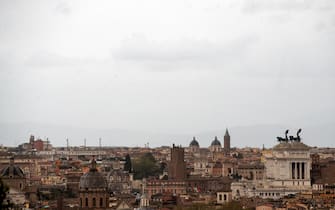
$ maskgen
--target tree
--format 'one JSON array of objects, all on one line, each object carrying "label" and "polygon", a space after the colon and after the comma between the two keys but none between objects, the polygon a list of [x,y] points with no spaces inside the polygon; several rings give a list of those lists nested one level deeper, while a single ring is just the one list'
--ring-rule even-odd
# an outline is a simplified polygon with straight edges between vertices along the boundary
[{"label": "tree", "polygon": [[173,209],[178,210],[210,210],[214,209],[223,210],[251,210],[250,208],[246,208],[242,206],[240,202],[234,201],[223,204],[224,205],[218,206],[220,205],[202,204],[194,204],[190,206],[186,207],[182,206],[178,206],[175,208]]},{"label": "tree", "polygon": [[11,208],[12,204],[10,202],[6,201],[7,194],[9,190],[9,187],[3,182],[1,178],[0,179],[0,207],[1,207],[0,209],[7,209]]},{"label": "tree", "polygon": [[222,209],[223,210],[241,210],[245,209],[240,202],[234,201],[230,201],[232,202],[229,202],[225,204],[223,204]]},{"label": "tree", "polygon": [[163,173],[164,171],[167,167],[167,163],[163,162],[161,162],[160,165],[160,173]]},{"label": "tree", "polygon": [[125,160],[124,171],[128,171],[130,174],[132,171],[132,166],[131,159],[129,154],[127,154],[125,158]]},{"label": "tree", "polygon": [[146,153],[143,155],[138,159],[134,160],[133,165],[134,173],[134,177],[135,179],[139,179],[146,178],[150,176],[155,176],[159,175],[160,168],[152,154],[153,153]]}]

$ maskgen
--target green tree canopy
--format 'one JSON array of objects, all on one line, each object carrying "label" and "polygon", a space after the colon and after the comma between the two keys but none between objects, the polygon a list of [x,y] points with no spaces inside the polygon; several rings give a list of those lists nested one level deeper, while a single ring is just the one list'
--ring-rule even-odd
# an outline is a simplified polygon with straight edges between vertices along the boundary
[{"label": "green tree canopy", "polygon": [[178,210],[210,210],[214,209],[221,210],[251,210],[251,209],[243,207],[240,202],[236,201],[232,201],[222,205],[216,205],[198,204],[194,204],[191,206],[186,207],[184,206],[178,206],[175,208],[173,209]]},{"label": "green tree canopy", "polygon": [[130,174],[132,171],[132,166],[131,159],[129,154],[127,154],[125,158],[125,160],[124,171],[128,171]]},{"label": "green tree canopy", "polygon": [[145,153],[139,158],[134,160],[133,163],[134,177],[135,179],[139,179],[146,178],[150,176],[155,176],[159,175],[160,171],[160,167],[159,165],[152,154],[153,153]]}]

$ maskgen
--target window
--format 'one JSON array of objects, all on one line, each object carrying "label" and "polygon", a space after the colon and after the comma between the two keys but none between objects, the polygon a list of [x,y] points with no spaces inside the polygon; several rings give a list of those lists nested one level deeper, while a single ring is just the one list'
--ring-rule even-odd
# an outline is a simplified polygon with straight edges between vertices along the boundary
[{"label": "window", "polygon": [[291,168],[292,179],[295,179],[295,162],[294,162],[290,165],[292,165]]},{"label": "window", "polygon": [[219,201],[222,201],[222,196],[223,195],[219,194]]},{"label": "window", "polygon": [[100,207],[104,206],[103,205],[103,198],[100,198]]},{"label": "window", "polygon": [[95,196],[92,200],[92,206],[95,207],[96,205],[96,200]]},{"label": "window", "polygon": [[224,194],[224,201],[227,201],[227,196],[228,195]]},{"label": "window", "polygon": [[85,206],[88,207],[88,198],[85,198]]},{"label": "window", "polygon": [[80,198],[80,207],[82,207],[82,198]]}]

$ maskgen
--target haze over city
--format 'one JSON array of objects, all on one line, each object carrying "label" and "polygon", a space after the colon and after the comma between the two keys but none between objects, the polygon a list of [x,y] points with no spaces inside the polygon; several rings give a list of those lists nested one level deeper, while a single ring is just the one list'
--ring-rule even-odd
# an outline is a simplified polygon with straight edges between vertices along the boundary
[{"label": "haze over city", "polygon": [[104,146],[142,146],[148,142],[151,146],[170,145],[175,142],[187,145],[196,135],[202,147],[207,147],[216,135],[222,140],[225,129],[229,128],[232,138],[232,146],[273,146],[276,142],[275,137],[282,135],[287,127],[294,134],[299,127],[303,129],[301,136],[308,145],[334,147],[335,125],[335,70],[335,2],[331,0],[305,1],[291,0],[263,0],[193,1],[32,1],[0,1],[0,144],[11,146],[27,141],[31,134],[43,138],[48,137],[54,146],[66,145],[65,139],[69,137],[71,145],[81,145],[86,137],[89,145],[97,145],[100,136]]}]

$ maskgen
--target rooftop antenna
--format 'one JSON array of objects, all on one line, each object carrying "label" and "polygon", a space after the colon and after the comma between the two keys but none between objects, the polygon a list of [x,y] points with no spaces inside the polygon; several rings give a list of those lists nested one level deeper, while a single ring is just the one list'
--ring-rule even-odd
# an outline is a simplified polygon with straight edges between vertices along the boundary
[{"label": "rooftop antenna", "polygon": [[101,160],[101,149],[102,145],[101,140],[102,142],[101,136],[99,139],[99,160]]},{"label": "rooftop antenna", "polygon": [[47,145],[46,146],[46,150],[48,150],[49,143],[48,136],[46,139]]},{"label": "rooftop antenna", "polygon": [[67,149],[69,152],[69,139],[68,138],[66,139],[67,145]]},{"label": "rooftop antenna", "polygon": [[86,149],[86,138],[84,138],[84,149]]}]

